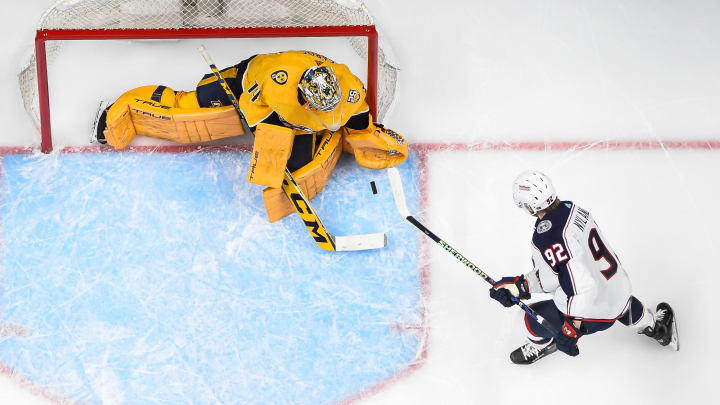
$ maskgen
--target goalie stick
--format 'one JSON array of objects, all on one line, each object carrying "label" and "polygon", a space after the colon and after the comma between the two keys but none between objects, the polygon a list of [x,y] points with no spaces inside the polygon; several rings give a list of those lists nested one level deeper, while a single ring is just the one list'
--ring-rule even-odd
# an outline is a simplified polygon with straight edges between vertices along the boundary
[{"label": "goalie stick", "polygon": [[[399,213],[411,223],[444,249],[464,264],[489,283],[492,285],[496,282],[478,267],[428,229],[411,215],[407,206],[403,189],[402,182],[399,171],[395,167],[387,169],[387,172],[396,207]],[[511,296],[512,301],[523,309],[527,314],[538,322],[543,327],[556,336],[560,334],[559,329],[553,325],[516,297]]]},{"label": "goalie stick", "polygon": [[[384,248],[388,242],[385,233],[338,236],[332,235],[323,224],[300,187],[296,182],[289,170],[285,167],[284,179],[282,185],[282,189],[290,200],[296,212],[319,247],[329,251],[351,251]],[[218,69],[204,46],[200,46],[198,50],[204,58],[230,101],[242,120],[246,121],[235,96],[227,83],[222,77]]]}]

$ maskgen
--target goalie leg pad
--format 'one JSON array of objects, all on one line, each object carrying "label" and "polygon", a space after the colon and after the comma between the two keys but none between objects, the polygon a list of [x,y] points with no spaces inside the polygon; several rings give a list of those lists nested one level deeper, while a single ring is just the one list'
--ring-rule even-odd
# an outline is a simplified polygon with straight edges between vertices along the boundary
[{"label": "goalie leg pad", "polygon": [[262,123],[258,124],[254,133],[255,136],[248,175],[248,182],[275,188],[280,188],[283,180],[286,165],[291,153],[294,136],[294,132],[292,129],[275,125]]},{"label": "goalie leg pad", "polygon": [[106,143],[112,146],[116,149],[123,149],[128,145],[137,134],[130,113],[128,102],[121,98],[108,109],[106,116],[105,127],[103,133]]},{"label": "goalie leg pad", "polygon": [[343,150],[354,155],[358,164],[364,167],[374,169],[382,169],[395,166],[406,160],[408,155],[408,147],[403,137],[394,131],[386,128],[379,124],[370,124],[367,129],[361,130],[346,129],[347,133],[344,139]]},{"label": "goalie leg pad", "polygon": [[163,86],[144,86],[126,92],[108,110],[105,129],[103,133],[108,143],[116,149],[124,149],[136,135],[140,135],[169,140],[180,143],[191,143],[204,142],[243,134],[244,130],[241,120],[232,106],[213,108],[204,108],[196,107],[195,93],[176,92]]},{"label": "goalie leg pad", "polygon": [[[340,131],[333,132],[323,131],[320,143],[312,161],[293,173],[294,178],[307,198],[311,199],[319,193],[325,186],[342,152],[341,143],[342,135]],[[262,192],[269,222],[275,222],[294,212],[294,209],[291,202],[280,188],[267,188]]]}]

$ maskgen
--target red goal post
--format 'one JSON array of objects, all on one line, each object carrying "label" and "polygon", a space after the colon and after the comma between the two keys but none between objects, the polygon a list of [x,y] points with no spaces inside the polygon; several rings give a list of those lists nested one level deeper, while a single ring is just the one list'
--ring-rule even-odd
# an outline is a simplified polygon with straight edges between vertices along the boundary
[{"label": "red goal post", "polygon": [[[228,38],[337,37],[348,37],[357,53],[367,58],[367,101],[376,120],[381,122],[391,105],[395,95],[397,68],[388,61],[379,43],[379,35],[365,6],[358,0],[272,0],[265,2],[240,0],[60,0],[44,14],[36,33],[34,59],[20,72],[19,81],[25,107],[41,133],[41,150],[47,154],[53,148],[50,113],[50,96],[48,78],[48,67],[51,57],[58,52],[54,49],[49,51],[47,44],[59,44],[63,41],[74,40],[138,40]],[[184,7],[192,5],[194,11],[222,7],[223,14],[205,16],[199,23],[192,21],[188,24]],[[139,4],[152,5],[153,12],[140,18],[133,14],[117,16],[118,11]],[[115,14],[111,23],[88,24],[86,14],[105,16],[109,6]],[[274,20],[267,9],[267,4],[283,5],[282,18]],[[46,23],[51,17],[70,8],[70,18],[61,19],[61,23]],[[164,13],[170,14],[165,9],[157,10],[159,4],[182,15],[182,19],[168,19]],[[252,9],[253,4],[261,4],[264,9],[259,17]],[[78,21],[74,16],[81,12],[84,17]],[[320,22],[328,22],[335,25],[313,25]],[[232,14],[233,7],[245,7]],[[319,7],[320,11],[313,13],[312,6]],[[57,4],[65,5],[65,9],[58,10]],[[366,39],[358,45],[357,38]],[[295,8],[301,17],[294,16]],[[101,22],[107,19],[93,17]]]}]

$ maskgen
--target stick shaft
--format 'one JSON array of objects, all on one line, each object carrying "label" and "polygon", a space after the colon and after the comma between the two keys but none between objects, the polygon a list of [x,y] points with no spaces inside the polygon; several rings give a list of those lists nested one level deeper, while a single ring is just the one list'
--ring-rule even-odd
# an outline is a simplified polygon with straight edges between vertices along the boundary
[{"label": "stick shaft", "polygon": [[[319,247],[325,250],[332,251],[336,250],[335,241],[333,235],[329,233],[318,216],[317,216],[308,199],[304,194],[289,170],[285,167],[284,178],[282,188],[284,192],[290,200],[294,209]],[[245,121],[244,115],[235,96],[227,83],[221,75],[220,72],[204,46],[200,46],[198,50],[206,61],[225,93],[228,99],[232,104],[242,120]]]},{"label": "stick shaft", "polygon": [[[391,167],[388,171],[391,186],[398,211],[402,215],[412,224],[448,252],[472,270],[490,284],[495,284],[494,280],[477,266],[431,231],[410,214],[406,204],[401,180],[398,170]],[[512,301],[521,308],[531,317],[536,320],[539,324],[555,336],[560,335],[560,330],[516,297],[512,296]]]},{"label": "stick shaft", "polygon": [[246,121],[243,113],[239,106],[237,99],[233,93],[229,86],[222,76],[208,52],[204,45],[201,45],[198,49],[201,54],[208,64],[211,70],[217,79],[219,84],[225,92],[229,100],[232,104],[243,121]]},{"label": "stick shaft", "polygon": [[[309,200],[295,180],[287,166],[284,172],[284,179],[282,185],[282,189],[290,201],[297,214],[318,246],[326,251],[348,251],[384,248],[387,242],[384,234],[372,234],[335,236],[328,231],[311,205]],[[231,103],[242,120],[246,121],[237,99],[219,71],[204,45],[197,49],[206,61]]]},{"label": "stick shaft", "polygon": [[[478,267],[447,243],[438,237],[413,217],[409,215],[406,219],[433,240],[444,249],[476,273],[490,284],[492,285],[496,282]],[[541,325],[554,335],[558,335],[560,330],[516,297],[512,296],[511,298],[513,302],[521,308]]]}]

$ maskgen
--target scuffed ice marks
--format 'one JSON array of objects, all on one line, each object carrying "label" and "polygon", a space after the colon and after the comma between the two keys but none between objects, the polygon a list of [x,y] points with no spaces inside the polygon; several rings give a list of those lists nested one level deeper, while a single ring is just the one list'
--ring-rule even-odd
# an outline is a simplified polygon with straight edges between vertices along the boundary
[{"label": "scuffed ice marks", "polygon": [[[142,153],[19,155],[3,157],[2,202],[3,261],[2,322],[27,328],[26,335],[0,339],[0,362],[62,397],[85,404],[142,403],[312,404],[338,402],[380,382],[404,368],[417,357],[420,335],[395,327],[405,323],[420,324],[422,302],[418,261],[419,236],[408,227],[399,226],[390,194],[372,195],[367,184],[378,175],[342,159],[326,190],[312,202],[328,227],[339,234],[386,232],[391,244],[381,251],[330,253],[318,249],[294,214],[273,224],[267,223],[260,187],[246,183],[247,155],[226,152],[176,154]],[[409,177],[410,161],[401,171]],[[416,192],[409,203],[417,205]]]}]

